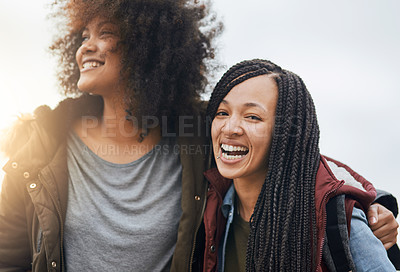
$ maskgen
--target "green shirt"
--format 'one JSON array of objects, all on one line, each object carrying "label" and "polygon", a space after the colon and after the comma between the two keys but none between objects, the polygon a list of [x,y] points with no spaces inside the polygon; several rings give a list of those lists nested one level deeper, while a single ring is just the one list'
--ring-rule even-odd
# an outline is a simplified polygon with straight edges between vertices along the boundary
[{"label": "green shirt", "polygon": [[243,219],[236,211],[229,231],[226,247],[225,271],[229,272],[236,271],[244,272],[246,267],[246,255],[248,239],[249,234],[250,230],[250,224]]}]

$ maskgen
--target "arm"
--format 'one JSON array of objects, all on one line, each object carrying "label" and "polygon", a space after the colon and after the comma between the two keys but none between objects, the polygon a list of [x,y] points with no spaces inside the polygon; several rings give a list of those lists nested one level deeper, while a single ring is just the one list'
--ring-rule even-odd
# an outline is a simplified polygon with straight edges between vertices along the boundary
[{"label": "arm", "polygon": [[386,251],[383,245],[373,234],[371,230],[368,226],[367,218],[363,211],[355,207],[353,210],[351,222],[350,243],[350,250],[357,271],[396,271],[395,268],[389,259]]},{"label": "arm", "polygon": [[21,189],[26,185],[22,183],[19,187],[17,182],[12,180],[6,174],[2,187],[0,198],[0,271],[8,272],[15,271],[25,271],[30,269],[31,257],[28,234],[27,235],[24,199],[23,198],[24,194]]}]

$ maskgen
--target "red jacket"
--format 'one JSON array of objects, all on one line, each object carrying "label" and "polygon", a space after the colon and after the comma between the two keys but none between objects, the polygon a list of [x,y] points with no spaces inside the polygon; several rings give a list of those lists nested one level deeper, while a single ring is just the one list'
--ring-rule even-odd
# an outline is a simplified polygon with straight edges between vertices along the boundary
[{"label": "red jacket", "polygon": [[[345,203],[348,228],[350,231],[350,223],[353,207],[356,206],[366,211],[376,196],[376,191],[372,184],[347,166],[330,158],[321,156],[320,163],[316,178],[315,193],[316,216],[317,230],[317,248],[318,264],[317,271],[328,271],[322,260],[322,251],[325,233],[326,221],[326,205],[329,200],[336,195],[345,194],[352,197],[346,197],[346,203]],[[221,206],[226,192],[230,186],[232,181],[221,176],[216,168],[212,168],[204,173],[209,182],[209,189],[208,193],[207,204],[204,215],[205,241],[203,271],[216,271],[217,267],[217,263],[218,247],[226,226],[226,220],[221,211]],[[346,181],[337,179],[328,165],[328,161],[332,162],[341,168],[344,168],[364,189],[355,188],[354,184],[350,184]]]}]

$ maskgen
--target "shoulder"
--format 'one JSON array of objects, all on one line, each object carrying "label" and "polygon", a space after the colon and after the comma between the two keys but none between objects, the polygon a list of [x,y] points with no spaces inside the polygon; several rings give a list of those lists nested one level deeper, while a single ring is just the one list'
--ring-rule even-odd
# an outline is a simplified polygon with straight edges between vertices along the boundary
[{"label": "shoulder", "polygon": [[102,98],[89,95],[83,95],[78,98],[68,98],[62,101],[53,109],[46,105],[40,106],[31,114],[22,115],[8,128],[1,133],[1,151],[9,158],[14,156],[20,152],[29,145],[43,145],[50,146],[62,141],[73,123],[79,116],[88,115],[97,115],[102,109]]},{"label": "shoulder", "polygon": [[376,197],[376,191],[372,184],[348,166],[338,161],[332,159],[326,156],[321,156],[320,166],[317,174],[316,195],[323,195],[330,190],[334,189],[336,195],[344,194],[350,196],[354,199],[366,210]]},{"label": "shoulder", "polygon": [[[3,167],[4,172],[9,176],[29,178],[23,174],[27,173],[32,177],[50,160],[50,150],[54,149],[54,138],[49,135],[48,131],[38,122],[37,115],[32,114],[30,115],[24,115],[18,118],[12,126],[2,136],[2,151],[9,160]],[[51,112],[51,109],[46,106],[43,106],[37,109],[43,112]]]},{"label": "shoulder", "polygon": [[37,121],[37,114],[47,114],[51,111],[50,107],[46,106],[41,106],[36,109],[32,115],[31,113],[25,114],[21,114],[14,122],[10,127],[4,129],[1,134],[1,150],[7,157],[11,157],[23,146],[27,143],[34,133],[40,131],[40,126]]}]

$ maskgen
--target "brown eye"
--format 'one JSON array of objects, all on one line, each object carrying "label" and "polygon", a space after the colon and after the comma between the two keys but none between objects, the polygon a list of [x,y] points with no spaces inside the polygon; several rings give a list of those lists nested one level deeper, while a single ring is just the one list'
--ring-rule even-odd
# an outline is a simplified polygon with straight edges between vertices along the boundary
[{"label": "brown eye", "polygon": [[252,120],[262,121],[261,120],[261,118],[257,117],[259,116],[252,115],[250,116],[246,117]]},{"label": "brown eye", "polygon": [[87,31],[83,31],[81,35],[81,43],[83,43],[87,41],[88,39],[89,41],[90,36],[88,32]]},{"label": "brown eye", "polygon": [[100,34],[101,35],[112,35],[116,34],[112,31],[104,30],[105,31],[101,31]]},{"label": "brown eye", "polygon": [[225,112],[223,111],[219,111],[221,112],[217,112],[215,116],[227,116],[229,115]]}]

